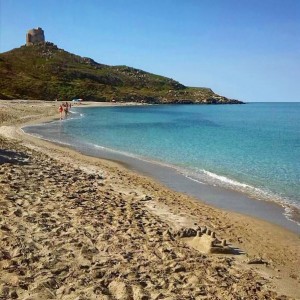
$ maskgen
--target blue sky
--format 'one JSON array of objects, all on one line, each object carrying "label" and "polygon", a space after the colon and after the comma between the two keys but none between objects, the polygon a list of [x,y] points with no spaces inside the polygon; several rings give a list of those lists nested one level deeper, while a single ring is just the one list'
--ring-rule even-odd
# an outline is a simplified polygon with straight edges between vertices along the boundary
[{"label": "blue sky", "polygon": [[146,0],[25,0],[0,0],[0,52],[4,52],[25,44],[26,31],[32,28],[42,27],[45,32],[46,40],[54,43],[67,51],[83,56],[92,58],[98,62],[111,65],[127,65],[172,78],[188,86],[202,86],[212,88],[215,92],[229,97],[247,101],[300,101],[300,0]]}]

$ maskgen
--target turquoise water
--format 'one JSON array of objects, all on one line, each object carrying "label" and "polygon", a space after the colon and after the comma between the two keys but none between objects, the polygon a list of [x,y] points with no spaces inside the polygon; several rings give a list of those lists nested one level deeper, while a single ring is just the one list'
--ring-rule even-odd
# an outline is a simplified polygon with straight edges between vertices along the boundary
[{"label": "turquoise water", "polygon": [[100,108],[72,108],[75,118],[52,124],[59,127],[61,132],[93,147],[103,147],[120,151],[126,154],[174,166],[179,171],[189,177],[200,182],[241,191],[257,199],[274,201],[300,207],[300,103],[253,103],[245,105],[169,105],[147,106],[108,107]]}]

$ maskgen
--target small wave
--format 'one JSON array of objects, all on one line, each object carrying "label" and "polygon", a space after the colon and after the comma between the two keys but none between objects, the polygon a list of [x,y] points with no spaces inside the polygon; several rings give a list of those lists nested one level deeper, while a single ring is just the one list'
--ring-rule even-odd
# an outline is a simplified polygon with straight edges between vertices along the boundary
[{"label": "small wave", "polygon": [[295,223],[299,226],[300,226],[299,214],[299,210],[300,208],[292,206],[293,205],[288,205],[284,206],[284,216],[289,220]]},{"label": "small wave", "polygon": [[69,113],[67,117],[61,120],[58,121],[62,121],[64,122],[78,119],[83,118],[85,115],[82,113],[74,111],[69,111]]},{"label": "small wave", "polygon": [[46,138],[39,134],[35,133],[31,133],[27,132],[24,130],[26,127],[31,127],[29,126],[25,126],[21,128],[21,131],[26,134],[30,136],[36,137],[42,140],[43,140],[56,143],[59,144],[61,144],[67,146],[71,146],[73,145],[65,142],[63,142],[59,140]]},{"label": "small wave", "polygon": [[273,201],[276,200],[276,202],[282,203],[286,203],[288,200],[280,196],[275,194],[270,191],[261,189],[242,182],[239,182],[235,180],[229,178],[225,176],[219,175],[209,171],[202,169],[201,169],[199,173],[205,174],[204,175],[208,181],[211,181],[217,185],[229,188],[243,192],[245,192],[249,195],[250,193],[250,196],[255,196],[256,199],[261,200]]},{"label": "small wave", "polygon": [[72,114],[79,115],[80,117],[84,117],[85,115],[86,114],[76,111],[72,110],[68,111]]},{"label": "small wave", "polygon": [[[201,184],[205,184],[203,185],[207,184],[203,182],[198,179],[193,178],[189,176],[185,176],[191,180]],[[183,173],[183,175],[184,175],[184,174]]]},{"label": "small wave", "polygon": [[216,174],[212,172],[202,169],[201,168],[200,173],[202,173],[207,176],[206,177],[211,179],[216,185],[220,185],[226,187],[236,190],[244,192],[253,196],[259,200],[265,200],[272,201],[276,200],[276,202],[288,201],[286,200],[288,199],[282,199],[284,198],[280,196],[275,194],[270,191],[261,189],[250,185],[246,183],[237,181],[233,179],[231,179],[225,176]]},{"label": "small wave", "polygon": [[218,175],[214,173],[205,170],[201,170],[203,173],[211,177],[221,181],[227,184],[228,184],[244,188],[256,188],[252,187],[251,186],[244,183],[241,183],[237,181],[231,179],[224,176]]},{"label": "small wave", "polygon": [[[202,180],[210,184],[217,186],[223,187],[244,193],[255,199],[260,200],[271,202],[275,202],[284,208],[284,214],[287,219],[296,223],[300,226],[300,221],[293,218],[294,212],[300,210],[300,206],[299,203],[294,202],[287,198],[283,197],[265,189],[261,189],[242,182],[237,181],[221,175],[216,174],[206,170],[201,169],[198,175]],[[201,176],[201,172],[203,175],[205,176]]]},{"label": "small wave", "polygon": [[107,148],[106,148],[102,146],[95,144],[89,144],[96,148],[106,150],[106,149],[112,151],[114,150]]},{"label": "small wave", "polygon": [[161,162],[153,161],[152,160],[139,155],[138,155],[128,152],[120,150],[118,150],[111,148],[103,146],[97,144],[87,143],[88,144],[91,146],[101,150],[111,152],[125,156],[137,159],[148,162],[153,163],[161,164],[159,163]]}]

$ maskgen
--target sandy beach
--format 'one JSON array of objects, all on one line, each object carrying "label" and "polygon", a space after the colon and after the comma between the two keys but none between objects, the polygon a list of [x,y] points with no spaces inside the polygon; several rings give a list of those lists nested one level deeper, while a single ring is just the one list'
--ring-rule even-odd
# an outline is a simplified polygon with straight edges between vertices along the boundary
[{"label": "sandy beach", "polygon": [[[58,102],[30,101],[19,100],[9,101],[0,100],[0,179],[1,183],[0,194],[0,299],[219,299],[300,299],[300,240],[298,235],[276,225],[240,214],[221,210],[169,189],[151,178],[132,172],[116,162],[85,156],[73,150],[24,134],[20,128],[26,124],[41,123],[58,117]],[[80,106],[104,105],[101,103],[85,103]]]}]

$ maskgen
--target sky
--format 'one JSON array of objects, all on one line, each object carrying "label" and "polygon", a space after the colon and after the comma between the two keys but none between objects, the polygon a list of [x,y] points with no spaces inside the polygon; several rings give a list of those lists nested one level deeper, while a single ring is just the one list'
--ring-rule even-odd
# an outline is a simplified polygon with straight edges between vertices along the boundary
[{"label": "sky", "polygon": [[0,53],[25,45],[26,33],[29,29],[40,27],[44,30],[46,40],[69,52],[82,56],[91,58],[100,63],[111,65],[125,65],[172,78],[187,86],[208,87],[218,94],[248,102],[289,102],[300,101],[300,0],[87,0],[0,0]]}]

